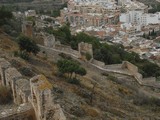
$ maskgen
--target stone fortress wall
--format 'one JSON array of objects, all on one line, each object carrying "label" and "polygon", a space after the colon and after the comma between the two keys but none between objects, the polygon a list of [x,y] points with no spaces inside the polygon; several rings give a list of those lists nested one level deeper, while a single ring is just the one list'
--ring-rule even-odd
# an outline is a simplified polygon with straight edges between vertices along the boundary
[{"label": "stone fortress wall", "polygon": [[30,120],[66,120],[66,119],[62,110],[59,104],[55,104],[53,100],[53,97],[51,93],[52,89],[52,86],[44,75],[38,75],[28,80],[23,77],[20,72],[18,72],[16,68],[12,67],[10,63],[3,58],[0,58],[0,71],[1,83],[2,85],[10,88],[12,92],[14,103],[19,107],[17,107],[2,111],[0,114],[0,120],[12,120],[16,118],[16,120],[23,120],[21,119]]},{"label": "stone fortress wall", "polygon": [[[59,43],[57,47],[57,45],[51,45],[55,47],[44,46],[40,46],[41,50],[43,50],[47,53],[54,53],[51,55],[55,55],[55,52],[62,53],[64,53],[73,57],[74,58],[78,59],[82,59],[84,60],[86,52],[87,53],[89,53],[92,57],[90,61],[88,63],[93,66],[105,72],[111,72],[115,73],[122,74],[130,76],[133,76],[137,82],[141,85],[152,87],[160,88],[160,82],[157,82],[155,77],[145,78],[143,78],[142,74],[139,73],[138,68],[138,67],[131,63],[127,61],[123,61],[122,64],[119,64],[105,65],[105,63],[94,59],[93,56],[93,54],[92,45],[87,43],[82,42],[78,44],[78,51],[71,49],[71,47],[70,46],[66,46],[62,45]],[[58,44],[55,42],[50,42],[49,40],[45,39],[46,43],[51,44],[49,43]],[[75,53],[77,54],[74,54]]]},{"label": "stone fortress wall", "polygon": [[105,65],[105,63],[94,59],[91,59],[90,62],[95,65],[102,67],[106,66]]}]

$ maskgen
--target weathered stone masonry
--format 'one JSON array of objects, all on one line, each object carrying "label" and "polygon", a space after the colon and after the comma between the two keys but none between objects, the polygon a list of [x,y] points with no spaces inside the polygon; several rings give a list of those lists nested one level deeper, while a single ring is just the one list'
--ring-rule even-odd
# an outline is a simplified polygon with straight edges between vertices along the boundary
[{"label": "weathered stone masonry", "polygon": [[[54,103],[53,101],[53,97],[51,93],[52,88],[52,84],[50,83],[49,82],[44,75],[38,75],[34,77],[29,80],[25,79],[17,70],[18,69],[13,68],[10,63],[3,58],[0,58],[0,68],[1,84],[10,88],[11,88],[13,96],[14,103],[18,105],[19,106],[18,108],[13,110],[11,109],[7,111],[8,110],[4,110],[4,112],[0,113],[0,120],[15,120],[13,119],[20,120],[24,119],[27,120],[31,120],[31,116],[33,120],[35,119],[40,120],[66,120],[66,119],[60,105]],[[36,113],[34,114],[35,118],[33,117],[33,113]]]},{"label": "weathered stone masonry", "polygon": [[59,45],[58,47],[53,47],[43,46],[39,45],[41,51],[45,51],[46,54],[51,54],[49,55],[53,56],[57,53],[63,53],[69,55],[75,59],[80,59],[85,60],[86,54],[87,53],[89,53],[91,56],[92,57],[90,61],[86,63],[89,65],[105,72],[111,72],[125,75],[129,76],[133,76],[137,82],[141,85],[151,87],[160,88],[160,82],[157,82],[155,77],[145,78],[143,78],[142,74],[139,73],[138,68],[138,67],[127,61],[123,61],[122,64],[119,64],[105,65],[105,63],[94,59],[93,56],[93,54],[92,45],[87,43],[82,42],[78,44],[78,51],[76,51],[70,48],[71,49],[65,49],[68,47],[66,46]]}]

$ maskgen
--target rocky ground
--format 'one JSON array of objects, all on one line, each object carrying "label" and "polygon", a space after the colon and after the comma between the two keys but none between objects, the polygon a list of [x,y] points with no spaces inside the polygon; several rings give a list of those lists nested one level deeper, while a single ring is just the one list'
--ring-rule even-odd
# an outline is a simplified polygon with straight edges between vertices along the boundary
[{"label": "rocky ground", "polygon": [[12,64],[14,66],[24,75],[29,78],[37,74],[44,74],[50,81],[53,85],[53,91],[54,99],[55,103],[59,103],[62,107],[67,118],[67,120],[160,120],[160,100],[154,96],[159,96],[160,90],[151,88],[143,87],[138,84],[134,79],[134,78],[117,74],[104,73],[96,69],[86,65],[84,62],[81,62],[81,65],[87,69],[87,75],[83,77],[78,76],[81,80],[79,85],[72,84],[67,82],[67,80],[63,77],[58,76],[57,72],[56,63],[55,59],[49,59],[44,56],[40,55],[36,56],[32,56],[29,61],[25,61],[19,58],[13,57],[13,51],[17,50],[18,48],[15,42],[8,36],[3,33],[0,33],[0,56],[2,56],[9,60]]}]

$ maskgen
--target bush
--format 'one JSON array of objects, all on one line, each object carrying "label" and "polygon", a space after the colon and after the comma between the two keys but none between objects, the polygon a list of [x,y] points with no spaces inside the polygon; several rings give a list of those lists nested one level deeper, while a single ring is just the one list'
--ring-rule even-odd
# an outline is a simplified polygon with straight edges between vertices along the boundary
[{"label": "bush", "polygon": [[83,117],[85,115],[85,111],[80,107],[78,106],[74,106],[70,108],[70,112],[74,115],[78,117]]},{"label": "bush", "polygon": [[160,81],[160,76],[156,78],[156,81]]},{"label": "bush", "polygon": [[15,57],[19,57],[25,60],[29,60],[29,54],[27,52],[23,51],[14,51],[14,55]]},{"label": "bush", "polygon": [[160,99],[154,97],[150,97],[144,94],[141,93],[139,94],[134,98],[133,103],[136,105],[142,105],[140,106],[144,105],[148,105],[160,107]]},{"label": "bush", "polygon": [[68,82],[72,84],[79,85],[80,85],[80,80],[76,78],[71,78],[73,79],[69,79]]},{"label": "bush", "polygon": [[8,20],[12,18],[13,16],[11,11],[9,11],[6,7],[2,6],[1,8],[0,6],[0,26],[6,24]]},{"label": "bush", "polygon": [[12,99],[12,97],[11,90],[9,88],[2,86],[0,86],[0,104],[5,104],[9,103]]},{"label": "bush", "polygon": [[86,59],[89,61],[92,57],[88,52],[85,54]]},{"label": "bush", "polygon": [[34,42],[36,41],[34,41],[30,38],[26,36],[22,35],[20,35],[17,39],[17,40],[19,47],[20,51],[24,51],[28,53],[34,53],[32,54],[37,55],[40,50],[40,49],[36,43]]},{"label": "bush", "polygon": [[109,75],[108,74],[108,79],[109,79],[115,82],[117,81],[117,78],[115,76]]},{"label": "bush", "polygon": [[29,54],[27,52],[23,51],[21,52],[19,52],[19,57],[20,57],[25,60],[29,60]]},{"label": "bush", "polygon": [[104,72],[100,74],[104,76],[109,76],[109,74],[105,72]]},{"label": "bush", "polygon": [[61,53],[58,55],[64,59],[72,60],[72,58],[70,56],[63,53]]},{"label": "bush", "polygon": [[14,52],[14,57],[18,57],[19,56],[18,51],[14,51],[13,54]]},{"label": "bush", "polygon": [[19,69],[20,73],[25,76],[29,77],[33,77],[35,75],[31,68],[25,67],[23,67]]}]

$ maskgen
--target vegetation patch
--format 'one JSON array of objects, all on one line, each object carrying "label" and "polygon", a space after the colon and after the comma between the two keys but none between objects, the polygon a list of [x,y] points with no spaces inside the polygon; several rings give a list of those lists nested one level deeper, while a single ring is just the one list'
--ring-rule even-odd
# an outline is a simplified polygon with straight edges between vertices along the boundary
[{"label": "vegetation patch", "polygon": [[29,57],[30,54],[37,55],[40,50],[40,49],[35,42],[36,41],[34,41],[30,38],[26,36],[22,35],[21,35],[17,38],[17,42],[19,47],[19,51],[15,51],[14,54],[15,57],[20,57],[25,60],[29,60],[30,56]]},{"label": "vegetation patch", "polygon": [[137,97],[136,95],[133,101],[134,104],[137,105],[142,106],[147,105],[160,107],[160,99],[154,97],[150,97],[146,95],[141,93],[142,94],[137,94]]},{"label": "vegetation patch", "polygon": [[78,80],[77,75],[83,76],[86,75],[87,71],[76,62],[72,60],[64,59],[60,59],[62,60],[58,60],[57,64],[58,70],[61,76],[62,75],[67,74],[67,78],[69,82],[70,83],[75,84],[79,84],[79,78]]},{"label": "vegetation patch", "polygon": [[12,101],[12,94],[10,89],[6,87],[1,85],[0,88],[0,104],[6,104]]},{"label": "vegetation patch", "polygon": [[77,106],[73,106],[72,108],[71,106],[70,112],[74,115],[78,117],[82,117],[85,116],[85,112],[81,107]]},{"label": "vegetation patch", "polygon": [[19,70],[22,75],[29,77],[33,77],[35,75],[31,68],[27,67],[21,67]]},{"label": "vegetation patch", "polygon": [[70,78],[72,79],[68,79],[68,82],[72,84],[79,85],[80,85],[80,80],[76,78]]}]

